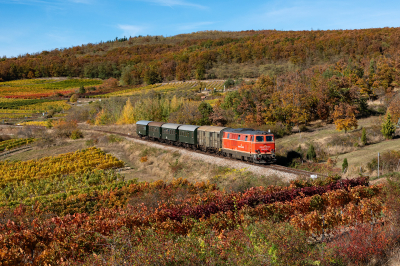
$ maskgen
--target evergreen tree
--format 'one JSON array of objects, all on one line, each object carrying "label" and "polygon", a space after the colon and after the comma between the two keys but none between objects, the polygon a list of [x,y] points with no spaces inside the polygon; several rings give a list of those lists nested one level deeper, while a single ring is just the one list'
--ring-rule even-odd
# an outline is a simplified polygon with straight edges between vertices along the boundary
[{"label": "evergreen tree", "polygon": [[344,158],[342,166],[342,170],[343,172],[347,171],[348,167],[348,163],[347,158]]},{"label": "evergreen tree", "polygon": [[83,85],[79,88],[79,94],[83,94],[86,93],[86,90]]},{"label": "evergreen tree", "polygon": [[362,132],[361,141],[364,146],[367,144],[366,129],[364,128],[363,127]]},{"label": "evergreen tree", "polygon": [[391,120],[391,117],[390,112],[388,112],[385,120],[383,124],[382,123],[382,127],[381,131],[384,137],[388,140],[388,139],[392,139],[394,134],[396,130],[395,126]]},{"label": "evergreen tree", "polygon": [[212,113],[213,113],[213,109],[211,105],[209,103],[202,101],[198,108],[198,109],[202,116],[202,117],[199,121],[199,125],[210,125],[211,123],[210,119],[209,118]]},{"label": "evergreen tree", "polygon": [[314,161],[316,158],[316,154],[315,149],[313,145],[314,144],[311,144],[307,152],[307,159],[310,160]]}]

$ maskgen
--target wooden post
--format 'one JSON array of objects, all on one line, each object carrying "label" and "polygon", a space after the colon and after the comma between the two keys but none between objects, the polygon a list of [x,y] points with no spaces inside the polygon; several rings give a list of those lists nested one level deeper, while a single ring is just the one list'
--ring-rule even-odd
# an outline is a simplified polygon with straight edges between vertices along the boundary
[{"label": "wooden post", "polygon": [[380,154],[378,151],[378,177],[379,179],[379,175],[380,161]]}]

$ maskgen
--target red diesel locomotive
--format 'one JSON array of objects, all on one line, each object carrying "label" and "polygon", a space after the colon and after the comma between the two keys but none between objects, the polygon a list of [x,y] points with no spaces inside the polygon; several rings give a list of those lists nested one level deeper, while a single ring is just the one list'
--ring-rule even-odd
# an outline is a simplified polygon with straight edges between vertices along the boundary
[{"label": "red diesel locomotive", "polygon": [[223,131],[222,146],[222,151],[224,156],[235,158],[243,160],[250,161],[257,163],[272,163],[276,162],[275,151],[275,142],[274,135],[270,133],[262,131],[258,131],[251,129],[234,129],[228,128]]}]

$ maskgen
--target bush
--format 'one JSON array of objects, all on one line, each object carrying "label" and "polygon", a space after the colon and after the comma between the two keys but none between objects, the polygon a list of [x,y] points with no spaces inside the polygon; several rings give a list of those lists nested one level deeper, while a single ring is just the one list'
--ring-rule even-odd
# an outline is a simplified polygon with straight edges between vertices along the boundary
[{"label": "bush", "polygon": [[342,172],[343,172],[347,171],[348,167],[348,163],[347,158],[344,158],[342,165]]},{"label": "bush", "polygon": [[78,130],[77,125],[77,121],[74,120],[70,121],[61,120],[54,122],[54,128],[56,137],[63,138],[70,138],[74,132]]},{"label": "bush", "polygon": [[385,255],[385,251],[391,246],[393,240],[389,226],[385,225],[377,224],[373,226],[366,224],[356,226],[355,228],[344,234],[337,239],[327,244],[327,249],[334,250],[334,254],[332,254],[335,259],[342,262],[342,265],[364,265],[373,259],[376,260],[383,257]]},{"label": "bush", "polygon": [[363,126],[362,132],[361,141],[364,146],[367,144],[366,130]]},{"label": "bush", "polygon": [[313,145],[314,144],[311,144],[307,152],[307,159],[311,161],[317,160],[316,159],[316,154],[315,149]]},{"label": "bush", "polygon": [[70,99],[70,102],[77,102],[78,98],[79,97],[75,94],[73,94]]},{"label": "bush", "polygon": [[81,138],[83,138],[83,133],[79,130],[78,129],[73,131],[72,130],[70,138],[74,140]]}]

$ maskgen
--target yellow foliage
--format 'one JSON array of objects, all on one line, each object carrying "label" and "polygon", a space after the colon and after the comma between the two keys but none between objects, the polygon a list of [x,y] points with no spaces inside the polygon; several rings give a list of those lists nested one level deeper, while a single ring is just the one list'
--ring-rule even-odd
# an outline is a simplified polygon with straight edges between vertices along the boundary
[{"label": "yellow foliage", "polygon": [[124,107],[120,118],[117,122],[117,124],[131,124],[135,123],[134,109],[131,103],[130,99],[128,99]]},{"label": "yellow foliage", "polygon": [[96,115],[95,122],[94,124],[97,125],[105,125],[107,123],[108,117],[107,113],[106,113],[103,108],[103,110],[102,110]]},{"label": "yellow foliage", "polygon": [[358,123],[356,117],[355,119],[355,114],[354,107],[350,106],[347,106],[343,104],[338,105],[340,106],[335,106],[335,109],[333,114],[334,120],[335,126],[336,124],[336,129],[340,131],[343,130],[347,131],[352,129],[356,129],[358,127]]}]

